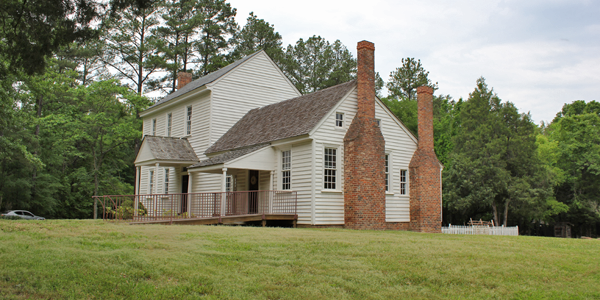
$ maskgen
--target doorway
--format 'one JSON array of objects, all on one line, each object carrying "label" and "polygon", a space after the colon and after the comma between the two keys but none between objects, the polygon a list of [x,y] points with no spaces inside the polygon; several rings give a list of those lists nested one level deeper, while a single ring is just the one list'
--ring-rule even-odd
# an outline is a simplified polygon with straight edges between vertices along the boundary
[{"label": "doorway", "polygon": [[259,188],[259,171],[255,170],[249,170],[249,175],[248,190],[250,191],[248,197],[248,213],[251,214],[257,214],[258,212],[258,192],[257,192]]},{"label": "doorway", "polygon": [[181,197],[181,204],[180,211],[182,214],[187,212],[188,204],[188,193],[189,179],[189,175],[183,175],[181,180],[182,184],[181,189],[182,196]]}]

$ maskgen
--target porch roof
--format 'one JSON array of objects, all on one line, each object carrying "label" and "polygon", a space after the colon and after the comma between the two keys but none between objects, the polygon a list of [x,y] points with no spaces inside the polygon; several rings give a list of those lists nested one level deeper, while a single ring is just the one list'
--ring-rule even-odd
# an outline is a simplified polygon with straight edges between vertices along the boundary
[{"label": "porch roof", "polygon": [[135,165],[157,161],[165,162],[171,162],[181,164],[192,164],[198,162],[199,160],[189,142],[186,138],[161,137],[155,136],[145,136],[135,161]]}]

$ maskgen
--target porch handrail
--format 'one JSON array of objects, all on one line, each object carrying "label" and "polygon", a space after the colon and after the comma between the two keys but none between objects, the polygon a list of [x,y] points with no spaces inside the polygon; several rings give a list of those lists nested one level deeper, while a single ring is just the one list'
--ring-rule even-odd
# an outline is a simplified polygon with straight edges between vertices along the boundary
[{"label": "porch handrail", "polygon": [[[260,190],[256,191],[214,192],[196,193],[141,194],[135,195],[114,195],[92,196],[101,204],[103,220],[119,220],[142,221],[164,220],[186,219],[211,218],[229,216],[256,215],[276,214],[287,215],[297,215],[297,191]],[[225,210],[221,209],[223,196],[225,200]]]}]

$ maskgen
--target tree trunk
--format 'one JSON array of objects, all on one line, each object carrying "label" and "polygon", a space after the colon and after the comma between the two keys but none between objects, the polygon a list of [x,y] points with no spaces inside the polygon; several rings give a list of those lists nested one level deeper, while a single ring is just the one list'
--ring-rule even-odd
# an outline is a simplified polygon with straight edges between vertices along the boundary
[{"label": "tree trunk", "polygon": [[508,207],[509,207],[510,200],[508,200],[505,202],[504,217],[503,215],[504,219],[503,224],[505,226],[507,226]]},{"label": "tree trunk", "polygon": [[498,226],[499,224],[498,220],[499,222],[498,215],[497,206],[495,202],[494,200],[492,203],[492,204],[494,220],[496,226]]}]

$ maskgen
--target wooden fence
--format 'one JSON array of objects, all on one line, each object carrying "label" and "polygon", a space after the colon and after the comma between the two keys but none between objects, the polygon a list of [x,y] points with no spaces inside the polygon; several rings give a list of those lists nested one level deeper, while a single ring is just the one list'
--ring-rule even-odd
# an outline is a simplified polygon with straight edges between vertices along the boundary
[{"label": "wooden fence", "polygon": [[451,234],[456,234],[479,235],[494,235],[515,236],[519,236],[518,226],[511,227],[497,226],[468,226],[454,225],[450,225],[447,227],[442,227],[442,233]]}]

